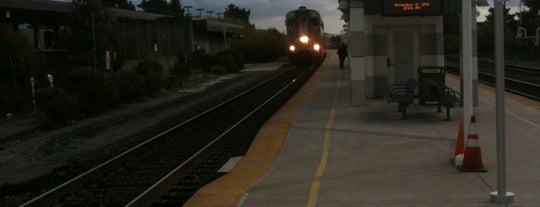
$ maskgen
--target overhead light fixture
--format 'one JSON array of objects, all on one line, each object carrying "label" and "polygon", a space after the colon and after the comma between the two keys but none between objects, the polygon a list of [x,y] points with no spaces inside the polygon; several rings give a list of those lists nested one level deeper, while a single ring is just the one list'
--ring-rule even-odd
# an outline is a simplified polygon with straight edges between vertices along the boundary
[{"label": "overhead light fixture", "polygon": [[476,0],[476,5],[479,6],[490,6],[487,0]]},{"label": "overhead light fixture", "polygon": [[11,16],[10,10],[6,10],[5,13],[6,14],[6,18],[10,18]]}]

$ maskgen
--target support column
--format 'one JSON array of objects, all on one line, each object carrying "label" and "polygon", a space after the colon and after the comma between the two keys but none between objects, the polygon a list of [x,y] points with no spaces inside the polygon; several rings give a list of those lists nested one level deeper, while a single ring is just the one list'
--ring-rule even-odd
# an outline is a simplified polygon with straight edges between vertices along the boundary
[{"label": "support column", "polygon": [[463,88],[463,92],[464,120],[464,129],[469,129],[469,120],[473,114],[474,110],[472,96],[473,98],[472,88],[473,60],[472,27],[472,6],[471,8],[472,2],[471,0],[463,0],[462,5],[462,58],[461,73]]},{"label": "support column", "polygon": [[[478,45],[478,35],[477,28],[476,15],[474,15],[471,15],[472,38],[472,99],[473,105],[474,107],[478,106]],[[476,13],[476,0],[472,2],[471,7],[472,5],[471,12],[472,10],[474,14]]]},{"label": "support column", "polygon": [[33,35],[34,45],[34,49],[39,50],[40,48],[40,40],[41,34],[40,36],[41,30],[41,25],[38,20],[32,24],[33,28]]},{"label": "support column", "polygon": [[349,48],[351,60],[350,59],[351,77],[351,92],[352,104],[358,106],[366,105],[366,64],[365,59],[366,49],[365,19],[364,12],[364,2],[351,0],[350,3],[350,10],[349,31],[350,37]]},{"label": "support column", "polygon": [[[364,33],[365,41],[364,51],[365,83],[365,98],[375,98],[375,62],[373,45],[378,43],[374,42],[376,38],[374,34],[373,27],[365,26]],[[367,24],[367,19],[364,20],[366,26]]]},{"label": "support column", "polygon": [[386,27],[373,27],[367,26],[367,46],[366,50],[367,52],[366,56],[368,59],[367,63],[368,73],[367,78],[368,88],[372,87],[371,88],[372,94],[368,93],[368,97],[384,97],[386,91],[386,87],[388,82],[387,72],[388,68],[386,63],[388,56],[387,39],[388,39]]},{"label": "support column", "polygon": [[429,65],[444,66],[444,43],[442,21],[442,17],[438,17],[436,21],[433,25],[423,25],[419,27],[419,43],[420,66],[425,65]]}]

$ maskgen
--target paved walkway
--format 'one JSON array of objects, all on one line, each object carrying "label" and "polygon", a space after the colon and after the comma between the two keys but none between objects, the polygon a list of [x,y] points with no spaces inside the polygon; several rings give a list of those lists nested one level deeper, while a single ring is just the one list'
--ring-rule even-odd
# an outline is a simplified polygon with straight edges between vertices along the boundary
[{"label": "paved walkway", "polygon": [[[221,179],[198,192],[185,206],[388,206],[506,206],[489,202],[490,193],[497,189],[495,113],[493,89],[482,86],[479,90],[479,105],[475,110],[480,144],[487,173],[462,173],[448,162],[454,151],[462,108],[452,109],[452,121],[444,121],[445,113],[435,113],[436,105],[413,105],[408,112],[408,121],[401,120],[401,114],[396,112],[397,104],[387,104],[383,99],[370,99],[367,106],[359,107],[350,105],[349,70],[338,70],[337,59],[330,51],[329,56],[320,69],[320,80],[313,89],[300,93],[315,94],[309,96],[286,134],[282,150],[274,165],[262,178],[255,178],[245,169],[258,168],[249,165],[241,167],[243,161],[253,159],[252,154],[264,159],[271,159],[272,155],[252,149],[233,171]],[[507,189],[515,194],[515,202],[508,206],[540,206],[540,103],[527,101],[508,94],[506,109],[507,174]],[[268,128],[280,131],[285,125],[273,125],[271,121],[260,130]],[[248,179],[254,184],[240,186],[233,184]],[[227,199],[228,192],[235,192],[235,199]],[[253,146],[265,145],[256,139]],[[206,191],[210,188],[222,190],[218,192]],[[294,114],[288,111],[280,111],[275,116],[281,113]],[[221,189],[215,185],[226,186]],[[449,79],[448,84],[455,84]]]}]

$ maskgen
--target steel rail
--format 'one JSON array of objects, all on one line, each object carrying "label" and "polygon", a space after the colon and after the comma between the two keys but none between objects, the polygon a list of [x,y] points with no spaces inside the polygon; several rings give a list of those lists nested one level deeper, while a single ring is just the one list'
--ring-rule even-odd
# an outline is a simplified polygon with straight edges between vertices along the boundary
[{"label": "steel rail", "polygon": [[[505,79],[506,91],[528,98],[533,100],[540,101],[540,85],[536,83],[532,83],[528,81],[520,80],[514,78],[506,77]],[[540,70],[534,68],[530,68],[519,66],[506,65],[505,67],[511,74],[516,76],[520,73],[536,74],[540,75]],[[478,71],[479,82],[493,87],[495,86],[495,77],[494,72],[483,71]],[[451,57],[446,57],[446,67],[450,72],[454,74],[459,75],[459,58]],[[494,67],[493,63],[489,64],[489,62],[479,62],[479,66],[482,66],[486,68]],[[528,75],[524,75],[525,77]]]},{"label": "steel rail", "polygon": [[306,75],[304,71],[304,73],[300,74],[281,89],[241,119],[217,137],[210,143],[196,153],[183,163],[181,164],[168,174],[142,193],[132,201],[125,206],[150,206],[164,191],[164,190],[168,189],[173,185],[179,180],[179,174],[184,174],[183,169],[187,167],[189,168],[191,163],[198,159],[201,155],[206,154],[208,150],[230,132],[250,117],[257,113],[260,109],[268,104],[280,95],[294,84],[296,83],[296,80],[302,76]]},{"label": "steel rail", "polygon": [[146,145],[154,142],[179,128],[205,115],[209,114],[219,108],[251,92],[288,72],[294,68],[294,66],[288,70],[284,70],[246,90],[241,93],[234,96],[221,103],[178,124],[133,147],[87,171],[54,188],[20,205],[21,207],[32,206],[49,206],[51,205],[60,198],[71,191],[71,189],[76,188],[86,182],[86,178],[103,172],[109,166]]}]

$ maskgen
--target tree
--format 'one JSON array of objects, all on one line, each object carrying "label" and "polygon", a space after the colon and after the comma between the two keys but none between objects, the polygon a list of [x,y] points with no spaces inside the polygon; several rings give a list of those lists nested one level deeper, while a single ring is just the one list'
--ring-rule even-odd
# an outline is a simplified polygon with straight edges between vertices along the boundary
[{"label": "tree", "polygon": [[154,13],[165,14],[169,14],[170,12],[170,7],[168,3],[164,0],[143,0],[138,6],[145,12]]},{"label": "tree", "polygon": [[540,13],[539,15],[540,9],[540,1],[536,0],[523,0],[524,5],[528,7],[528,10],[520,12],[519,14],[521,26],[522,26],[528,30],[526,31],[535,31],[537,27],[540,27]]},{"label": "tree", "polygon": [[74,65],[91,66],[97,67],[101,65],[99,62],[105,60],[99,56],[103,56],[104,52],[103,48],[110,48],[111,44],[118,41],[118,38],[113,34],[117,31],[112,28],[116,20],[116,16],[115,12],[104,4],[102,0],[73,0],[74,10],[70,15],[71,15],[69,26],[71,32],[67,38],[68,48],[74,59]]},{"label": "tree", "polygon": [[[540,1],[536,0],[522,0],[524,4],[529,10],[522,11],[518,14],[519,18],[519,25],[525,28],[528,32],[528,36],[536,36],[536,30],[540,25]],[[523,40],[522,43],[523,43],[519,49],[520,50],[529,50],[524,53],[534,54],[533,58],[538,58],[538,47],[530,43],[532,42],[527,42],[527,40]]]},{"label": "tree", "polygon": [[30,83],[29,80],[30,76],[35,76],[34,72],[34,68],[36,68],[36,53],[27,38],[22,34],[13,30],[10,24],[5,25],[0,25],[0,55],[0,81],[0,114],[4,115],[8,112],[18,112],[23,111],[24,101],[30,99],[30,93],[24,88],[29,88]]},{"label": "tree", "polygon": [[170,3],[165,0],[143,0],[138,6],[143,9],[144,12],[156,13],[161,14],[176,16],[183,16],[184,12],[181,5],[180,0],[170,0]]},{"label": "tree", "polygon": [[76,65],[94,66],[95,53],[93,51],[94,40],[93,37],[94,31],[92,26],[99,22],[102,20],[101,16],[104,6],[101,1],[95,0],[73,0],[74,10],[70,15],[71,15],[69,26],[71,31],[66,41],[69,42],[68,47],[74,58]]},{"label": "tree", "polygon": [[[459,54],[460,50],[461,22],[461,15],[460,15],[462,8],[462,1],[454,0],[443,1],[443,27],[445,47],[445,54]],[[480,12],[477,10],[475,15],[479,16]]]},{"label": "tree", "polygon": [[[490,8],[489,13],[486,17],[486,21],[478,26],[478,36],[482,38],[478,38],[478,49],[479,55],[483,56],[487,56],[492,55],[494,49],[493,45],[494,41],[494,8]],[[511,47],[513,47],[514,38],[516,34],[517,22],[515,19],[516,14],[510,14],[510,8],[503,8],[504,20],[504,36],[507,50],[515,50]]]},{"label": "tree", "polygon": [[224,13],[224,17],[225,21],[238,24],[242,24],[248,26],[254,27],[254,25],[250,24],[249,18],[250,16],[250,10],[248,9],[242,8],[242,9],[237,6],[233,4],[229,4],[227,8],[225,9]]},{"label": "tree", "polygon": [[115,8],[131,10],[135,10],[135,7],[131,1],[125,0],[107,0],[103,2],[105,6]]},{"label": "tree", "polygon": [[184,16],[184,12],[181,5],[180,0],[170,0],[169,5],[169,10],[170,8],[169,14],[175,16]]},{"label": "tree", "polygon": [[[504,20],[505,24],[511,24],[516,22],[515,18],[516,14],[510,14],[510,8],[508,8],[504,7],[504,12],[503,10],[504,16]],[[495,22],[494,21],[494,8],[489,8],[489,12],[487,16],[486,14],[486,22],[491,23]]]},{"label": "tree", "polygon": [[284,34],[280,32],[274,28],[270,28],[265,30],[256,29],[245,31],[243,39],[237,39],[233,40],[234,49],[236,49],[240,51],[244,57],[246,62],[254,63],[265,62],[269,62],[286,55],[285,53],[287,50],[287,42]]},{"label": "tree", "polygon": [[444,1],[443,9],[443,26],[445,47],[445,54],[459,54],[460,46],[460,21],[461,5],[461,1],[451,0],[449,1]]},{"label": "tree", "polygon": [[523,0],[521,1],[525,4],[523,5],[526,5],[530,10],[531,11],[535,12],[534,11],[538,12],[540,9],[540,1],[536,0]]}]

